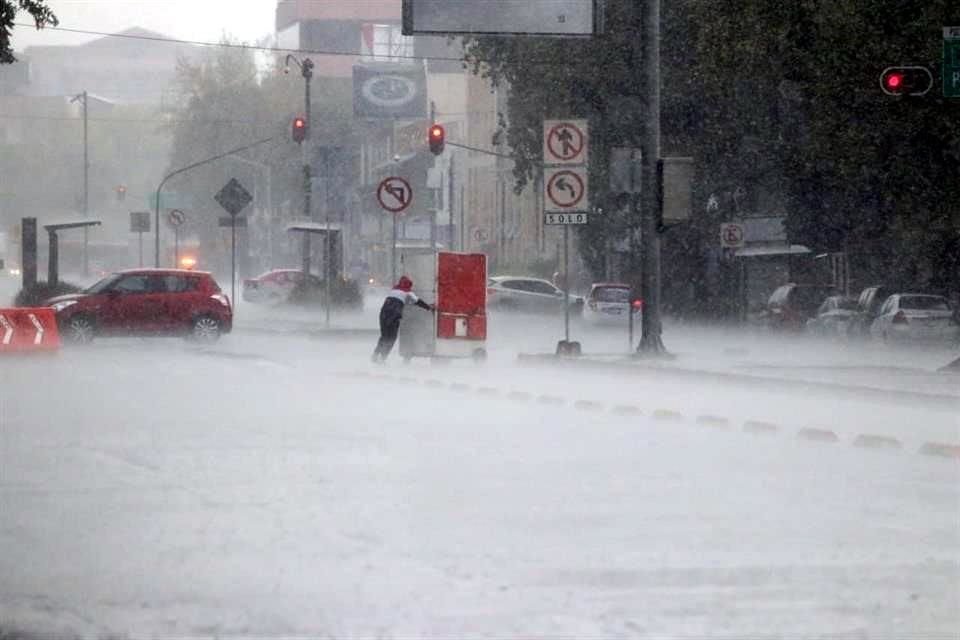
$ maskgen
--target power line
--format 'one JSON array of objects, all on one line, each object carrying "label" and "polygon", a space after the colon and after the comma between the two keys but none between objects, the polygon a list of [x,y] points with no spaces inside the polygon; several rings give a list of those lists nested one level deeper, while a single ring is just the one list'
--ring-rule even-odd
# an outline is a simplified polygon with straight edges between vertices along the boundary
[{"label": "power line", "polygon": [[[278,125],[276,121],[246,120],[222,119],[191,119],[155,118],[151,119],[88,117],[89,121],[94,121],[114,123],[138,123],[162,125],[167,124],[187,124],[191,123],[215,125],[219,124],[244,125]],[[0,119],[34,121],[73,121],[80,122],[83,118],[63,116],[33,116],[0,114]]]},{"label": "power line", "polygon": [[[163,36],[152,36],[141,34],[117,33],[62,27],[44,26],[43,30],[59,31],[69,33],[136,40],[141,40],[208,47],[226,48],[275,53],[294,53],[316,55],[355,57],[364,57],[379,58],[413,60],[424,60],[458,62],[464,62],[464,57],[440,56],[425,56],[394,54],[373,56],[354,51],[307,49],[298,49],[233,43],[201,41],[174,38]],[[24,27],[35,28],[35,25],[27,23],[13,23],[18,27]]]}]

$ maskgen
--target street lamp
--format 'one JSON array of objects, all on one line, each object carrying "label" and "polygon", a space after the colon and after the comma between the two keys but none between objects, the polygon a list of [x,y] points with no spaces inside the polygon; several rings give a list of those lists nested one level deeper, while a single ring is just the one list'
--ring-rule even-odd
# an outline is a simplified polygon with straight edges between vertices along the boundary
[{"label": "street lamp", "polygon": [[[83,145],[84,149],[83,170],[83,178],[84,182],[83,195],[83,215],[84,219],[89,218],[89,201],[88,197],[89,189],[88,135],[88,94],[86,90],[72,97],[70,103],[81,102],[83,111]],[[83,226],[84,238],[83,243],[82,266],[83,276],[89,275],[89,258],[88,247],[89,243],[88,226]]]}]

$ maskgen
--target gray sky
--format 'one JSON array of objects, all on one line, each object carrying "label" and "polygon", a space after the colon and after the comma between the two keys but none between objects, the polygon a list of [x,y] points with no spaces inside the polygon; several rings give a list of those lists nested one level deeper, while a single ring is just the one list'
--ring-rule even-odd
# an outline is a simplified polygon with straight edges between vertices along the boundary
[{"label": "gray sky", "polygon": [[[61,21],[59,26],[74,29],[109,32],[116,32],[137,26],[177,38],[216,42],[224,34],[241,41],[252,42],[272,33],[276,0],[48,0],[47,5],[51,7]],[[16,51],[34,45],[60,45],[77,44],[91,40],[98,36],[81,35],[49,30],[38,31],[34,28],[16,27],[13,33],[13,46]],[[19,11],[16,22],[21,23],[31,22],[28,14]]]}]

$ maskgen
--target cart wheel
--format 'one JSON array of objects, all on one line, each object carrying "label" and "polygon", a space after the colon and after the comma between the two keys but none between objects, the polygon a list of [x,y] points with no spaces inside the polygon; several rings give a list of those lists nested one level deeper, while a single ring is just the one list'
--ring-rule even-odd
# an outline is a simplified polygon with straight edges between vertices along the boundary
[{"label": "cart wheel", "polygon": [[487,358],[487,353],[485,349],[481,348],[478,348],[473,351],[472,356],[474,363],[478,364],[482,364],[486,362]]}]

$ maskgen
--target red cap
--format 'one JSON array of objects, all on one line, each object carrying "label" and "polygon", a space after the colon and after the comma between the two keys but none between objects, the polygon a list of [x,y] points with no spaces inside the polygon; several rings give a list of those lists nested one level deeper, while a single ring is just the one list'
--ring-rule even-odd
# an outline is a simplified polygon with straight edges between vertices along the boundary
[{"label": "red cap", "polygon": [[408,292],[413,288],[413,284],[412,280],[408,277],[404,275],[399,280],[395,287],[395,288],[403,291]]}]

